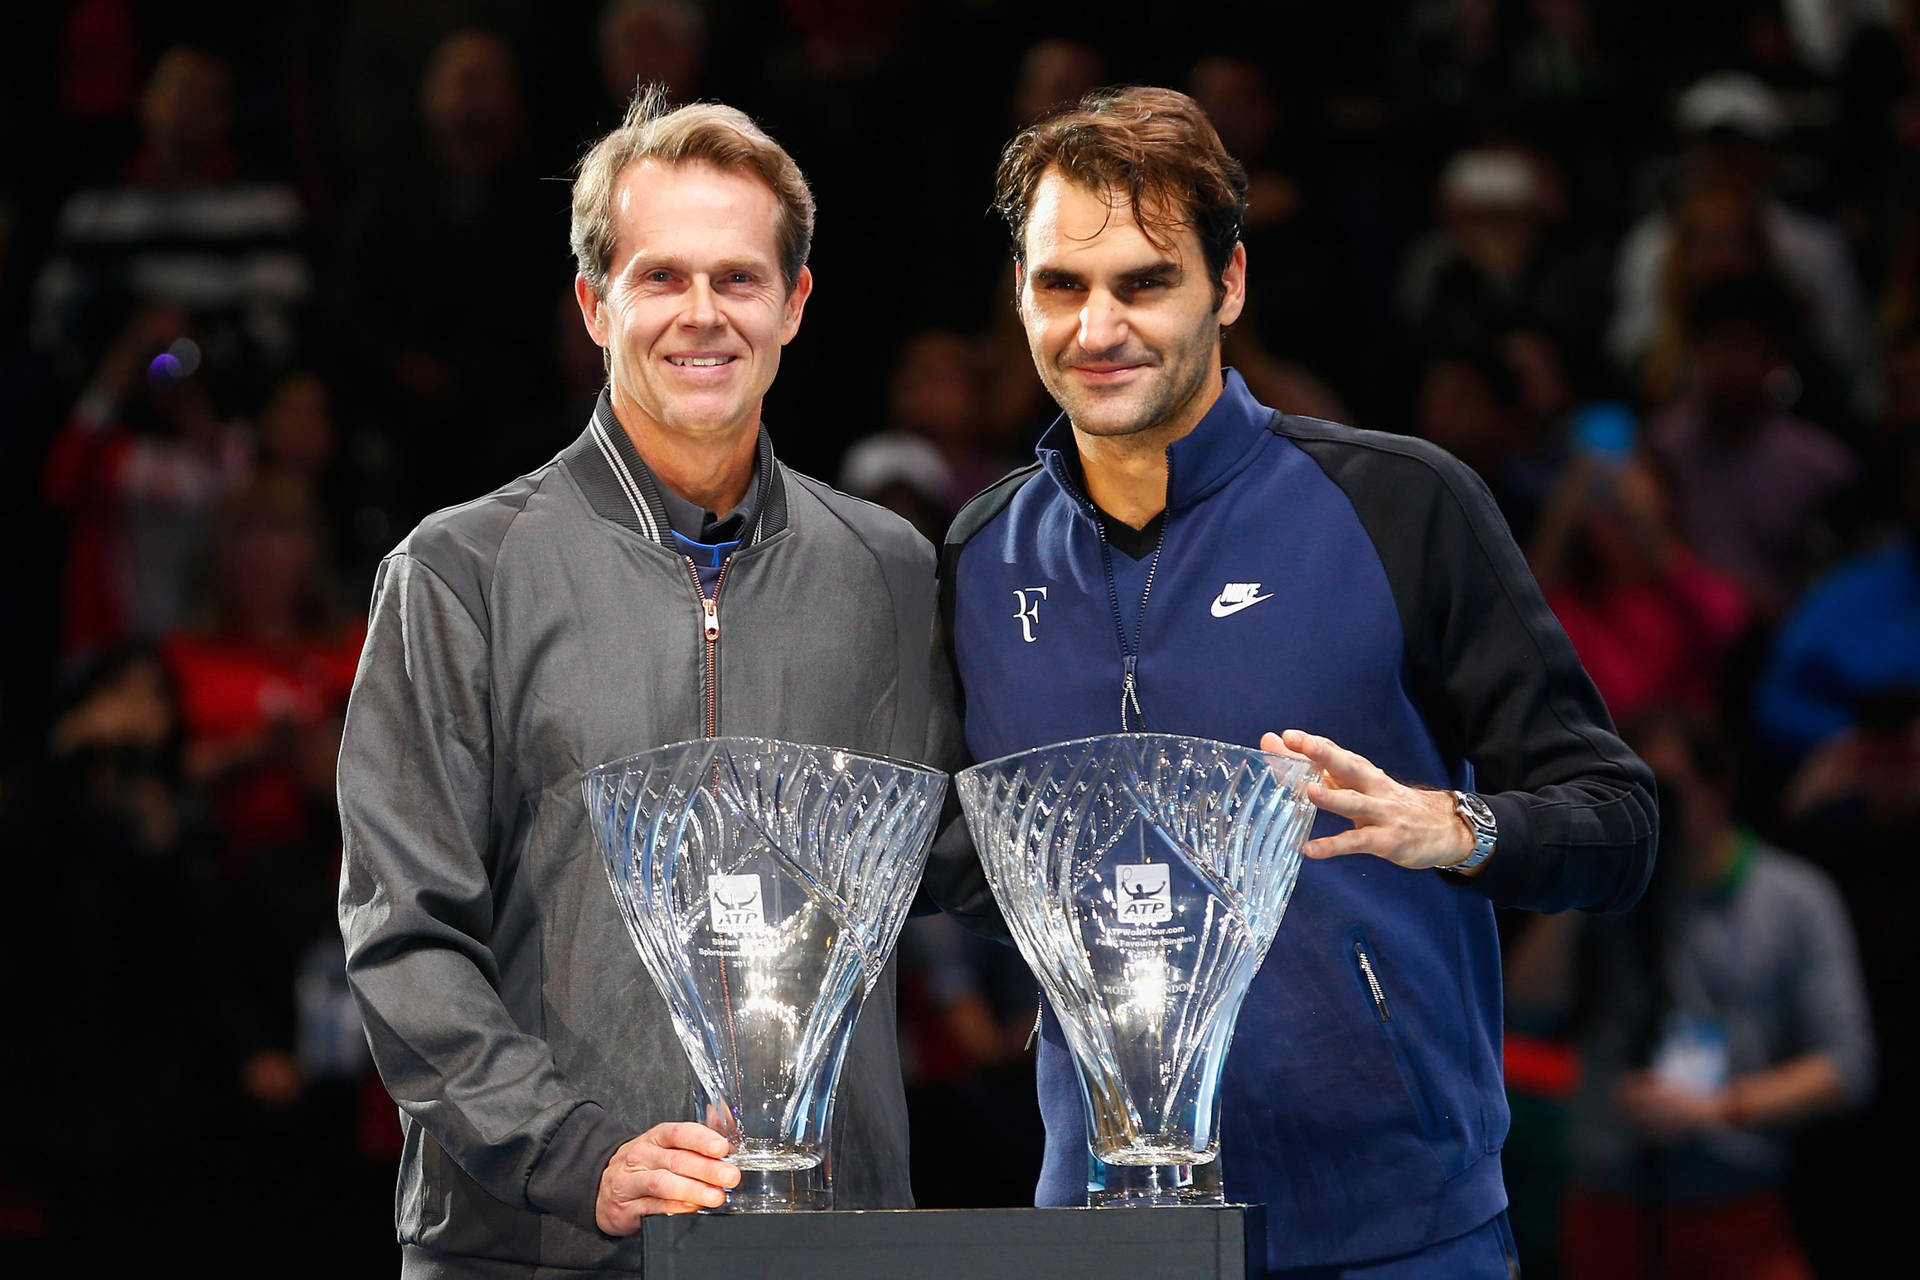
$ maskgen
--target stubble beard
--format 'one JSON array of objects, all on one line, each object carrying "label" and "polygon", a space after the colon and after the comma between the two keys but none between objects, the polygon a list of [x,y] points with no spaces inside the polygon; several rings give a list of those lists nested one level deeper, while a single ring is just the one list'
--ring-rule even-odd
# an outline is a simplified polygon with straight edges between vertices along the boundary
[{"label": "stubble beard", "polygon": [[[1207,379],[1210,363],[1218,363],[1218,350],[1209,346],[1206,350],[1184,347],[1175,359],[1162,361],[1151,368],[1146,398],[1137,409],[1117,418],[1112,412],[1096,417],[1093,411],[1102,403],[1099,394],[1086,392],[1072,384],[1070,371],[1056,363],[1049,389],[1060,402],[1074,428],[1088,437],[1114,439],[1151,433],[1170,422],[1197,395]],[[1210,316],[1204,333],[1217,333],[1217,324]]]}]

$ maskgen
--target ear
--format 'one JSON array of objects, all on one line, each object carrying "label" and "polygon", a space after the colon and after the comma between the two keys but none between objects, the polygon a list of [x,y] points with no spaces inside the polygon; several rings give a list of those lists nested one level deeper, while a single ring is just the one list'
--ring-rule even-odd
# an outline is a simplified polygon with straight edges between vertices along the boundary
[{"label": "ear", "polygon": [[603,301],[583,274],[576,274],[574,293],[586,328],[595,343],[605,350],[609,348],[610,339]]},{"label": "ear", "polygon": [[1236,243],[1222,276],[1224,291],[1218,314],[1218,323],[1222,326],[1229,326],[1237,320],[1244,309],[1246,285],[1246,253],[1243,241]]},{"label": "ear", "polygon": [[797,333],[806,301],[810,296],[813,280],[809,267],[802,265],[786,301],[785,316],[782,324],[780,341],[782,345],[789,343]]}]

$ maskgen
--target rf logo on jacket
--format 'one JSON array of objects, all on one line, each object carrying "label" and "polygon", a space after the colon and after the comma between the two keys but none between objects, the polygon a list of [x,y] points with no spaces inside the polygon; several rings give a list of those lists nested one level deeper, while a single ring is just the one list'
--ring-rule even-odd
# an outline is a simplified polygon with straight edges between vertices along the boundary
[{"label": "rf logo on jacket", "polygon": [[1037,639],[1034,629],[1038,624],[1038,603],[1047,597],[1048,589],[1045,585],[1023,589],[1015,589],[1013,593],[1016,597],[1016,620],[1020,623],[1024,643],[1033,643]]}]

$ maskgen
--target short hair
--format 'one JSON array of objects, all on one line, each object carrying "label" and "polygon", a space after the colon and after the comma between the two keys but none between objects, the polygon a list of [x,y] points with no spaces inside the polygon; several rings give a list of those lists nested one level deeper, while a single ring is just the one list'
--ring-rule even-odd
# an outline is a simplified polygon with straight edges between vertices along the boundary
[{"label": "short hair", "polygon": [[635,92],[621,124],[595,142],[582,157],[572,189],[570,241],[578,270],[597,294],[603,296],[617,240],[615,193],[619,177],[634,163],[650,158],[671,164],[703,162],[725,171],[757,176],[774,193],[779,207],[776,234],[781,273],[790,291],[809,255],[815,216],[815,202],[803,174],[791,156],[741,111],[718,103],[696,103],[668,110],[665,86],[651,84]]},{"label": "short hair", "polygon": [[1022,130],[1004,149],[998,166],[994,207],[1009,223],[1015,260],[1025,266],[1024,234],[1038,184],[1050,169],[1058,169],[1069,181],[1098,192],[1124,192],[1144,236],[1159,249],[1171,252],[1171,235],[1190,226],[1198,237],[1218,302],[1223,295],[1222,278],[1241,235],[1246,206],[1247,178],[1244,166],[1229,154],[1201,107],[1187,94],[1161,87],[1104,88]]}]

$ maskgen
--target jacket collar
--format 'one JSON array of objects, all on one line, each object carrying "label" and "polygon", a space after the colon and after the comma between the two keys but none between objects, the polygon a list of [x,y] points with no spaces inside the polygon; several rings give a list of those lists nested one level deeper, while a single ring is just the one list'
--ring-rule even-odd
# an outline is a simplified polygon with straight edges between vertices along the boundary
[{"label": "jacket collar", "polygon": [[[1168,510],[1177,510],[1202,500],[1233,476],[1257,442],[1271,433],[1276,412],[1256,401],[1239,373],[1230,367],[1223,370],[1223,391],[1191,431],[1168,447],[1169,475]],[[1069,418],[1064,413],[1042,434],[1035,451],[1048,473],[1084,507],[1091,507],[1077,447]]]},{"label": "jacket collar", "polygon": [[[609,390],[603,387],[585,432],[561,454],[596,513],[678,554],[660,481],[642,459],[611,407]],[[787,518],[783,476],[773,453],[770,437],[763,422],[757,439],[755,517],[741,539],[742,548],[785,530]]]}]

